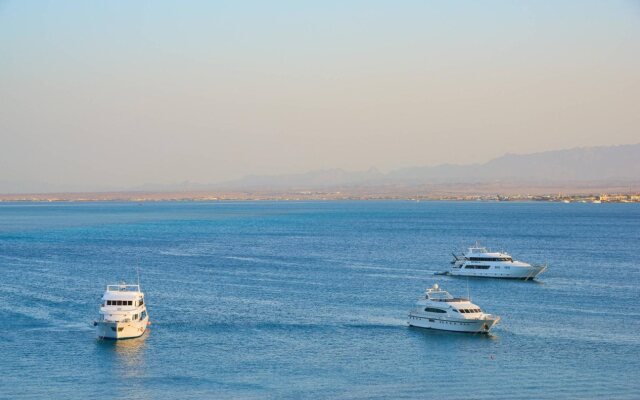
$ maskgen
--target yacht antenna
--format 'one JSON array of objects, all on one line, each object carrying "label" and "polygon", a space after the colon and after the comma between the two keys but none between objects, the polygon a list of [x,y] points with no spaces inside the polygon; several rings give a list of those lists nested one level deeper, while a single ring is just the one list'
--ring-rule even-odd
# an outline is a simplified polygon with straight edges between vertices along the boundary
[{"label": "yacht antenna", "polygon": [[140,283],[139,266],[138,267],[137,265],[136,269],[137,275],[137,279],[138,289],[139,291]]},{"label": "yacht antenna", "polygon": [[470,302],[471,300],[471,299],[469,287],[469,279],[467,275],[467,297]]}]

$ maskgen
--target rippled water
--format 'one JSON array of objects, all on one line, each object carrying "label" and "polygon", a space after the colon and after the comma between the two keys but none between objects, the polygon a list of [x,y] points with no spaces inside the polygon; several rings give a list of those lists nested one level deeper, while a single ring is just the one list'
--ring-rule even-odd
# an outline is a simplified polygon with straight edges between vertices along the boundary
[{"label": "rippled water", "polygon": [[[446,398],[451,399],[640,398],[640,265],[637,254],[640,243],[640,206],[635,204],[585,204],[450,202],[245,202],[237,203],[145,203],[0,204],[0,398],[84,398],[98,396],[144,399],[171,398]],[[406,327],[405,316],[425,287],[437,282],[456,295],[466,295],[468,285],[473,300],[487,311],[503,317],[491,336],[445,333]],[[92,326],[105,285],[121,280],[135,281],[135,266],[139,266],[152,324],[149,334],[141,339],[113,343],[95,340]],[[537,283],[433,276],[433,272],[447,268],[451,252],[476,241],[509,251],[518,259],[551,264]]]}]

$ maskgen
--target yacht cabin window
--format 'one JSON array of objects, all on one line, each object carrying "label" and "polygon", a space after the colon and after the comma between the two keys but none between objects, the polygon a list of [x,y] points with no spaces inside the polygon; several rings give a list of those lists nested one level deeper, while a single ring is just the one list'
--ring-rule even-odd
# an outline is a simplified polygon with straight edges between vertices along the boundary
[{"label": "yacht cabin window", "polygon": [[442,313],[446,313],[446,310],[439,309],[437,308],[432,308],[428,307],[424,309],[425,312]]},{"label": "yacht cabin window", "polygon": [[492,261],[496,262],[503,261],[512,261],[512,258],[508,257],[469,257],[470,262],[471,261]]},{"label": "yacht cabin window", "polygon": [[107,306],[131,306],[133,305],[133,301],[121,300],[107,300],[106,303]]}]

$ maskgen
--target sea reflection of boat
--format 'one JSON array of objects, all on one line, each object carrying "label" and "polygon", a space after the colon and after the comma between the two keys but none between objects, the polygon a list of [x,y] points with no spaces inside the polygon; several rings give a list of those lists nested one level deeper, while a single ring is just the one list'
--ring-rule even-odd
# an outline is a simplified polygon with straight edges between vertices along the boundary
[{"label": "sea reflection of boat", "polygon": [[98,341],[96,342],[101,352],[114,361],[122,363],[128,367],[123,369],[121,373],[127,376],[136,376],[141,373],[139,367],[143,365],[145,361],[145,350],[147,346],[146,341],[149,335],[150,330],[147,330],[143,336],[128,340],[118,340]]}]

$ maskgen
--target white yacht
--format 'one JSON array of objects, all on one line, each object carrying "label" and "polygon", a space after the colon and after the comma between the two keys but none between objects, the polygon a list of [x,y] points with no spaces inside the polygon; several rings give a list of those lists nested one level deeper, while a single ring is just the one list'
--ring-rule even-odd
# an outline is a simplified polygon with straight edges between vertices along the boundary
[{"label": "white yacht", "polygon": [[140,291],[140,285],[128,285],[123,283],[116,285],[108,285],[102,299],[99,319],[93,323],[96,328],[96,333],[99,339],[126,339],[135,338],[143,335],[150,324],[144,300],[144,293]]},{"label": "white yacht", "polygon": [[416,302],[416,306],[409,314],[407,323],[411,326],[433,329],[459,332],[478,333],[488,333],[491,328],[500,321],[500,317],[485,313],[468,299],[464,298],[455,298],[446,291],[440,289],[439,285],[434,283],[433,287],[426,289],[425,295]]},{"label": "white yacht", "polygon": [[440,274],[447,275],[485,277],[522,279],[526,280],[533,279],[543,272],[547,269],[547,265],[532,265],[528,263],[514,260],[508,253],[502,252],[493,252],[484,247],[479,246],[477,242],[476,245],[469,248],[467,252],[460,255],[453,253],[454,259],[451,263],[449,270]]}]

